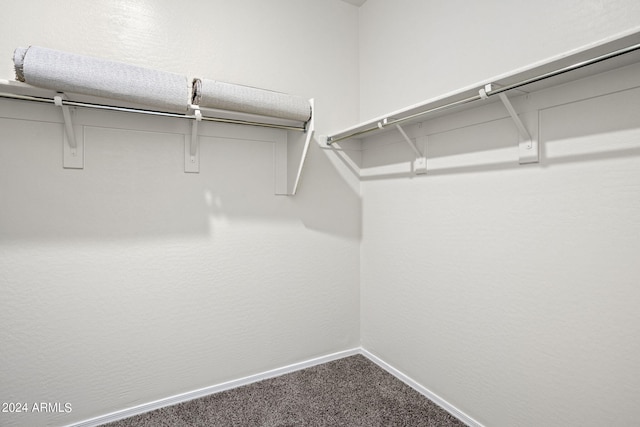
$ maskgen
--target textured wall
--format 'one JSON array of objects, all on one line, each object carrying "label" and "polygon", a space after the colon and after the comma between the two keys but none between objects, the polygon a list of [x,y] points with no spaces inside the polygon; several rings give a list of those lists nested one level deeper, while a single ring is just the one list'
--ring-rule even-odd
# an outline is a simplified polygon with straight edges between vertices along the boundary
[{"label": "textured wall", "polygon": [[492,0],[470,2],[465,0],[440,1],[400,0],[391,2],[383,0],[369,0],[360,9],[360,116],[363,121],[487,79],[495,76],[566,52],[636,26],[640,20],[640,3],[633,0],[539,0],[534,2],[525,0],[510,1]]},{"label": "textured wall", "polygon": [[[404,173],[393,176],[393,168],[406,172],[411,153],[398,135],[391,133],[363,142],[362,162],[369,177],[362,183],[363,233],[361,262],[362,344],[367,349],[486,426],[592,426],[637,424],[640,389],[638,353],[640,278],[636,257],[640,250],[640,137],[639,70],[637,66],[614,75],[553,90],[538,96],[541,164],[518,167],[515,128],[510,120],[493,116],[499,104],[406,128],[410,135],[428,135],[428,175],[411,179]],[[640,18],[637,2],[553,2],[542,8],[540,2],[482,2],[488,13],[473,13],[476,3],[403,1],[391,8],[389,2],[370,0],[361,7],[362,51],[362,114],[366,116],[379,113],[519,67],[626,29]],[[386,50],[383,41],[399,50]]]},{"label": "textured wall", "polygon": [[[87,113],[86,170],[66,171],[60,167],[62,126],[48,107],[33,107],[17,116],[15,101],[0,102],[0,324],[0,396],[3,401],[71,402],[70,414],[0,415],[1,425],[61,425],[358,345],[358,274],[362,274],[362,339],[365,347],[488,426],[632,424],[640,383],[637,362],[637,271],[634,254],[638,253],[638,90],[624,92],[547,108],[540,113],[544,153],[540,167],[491,166],[492,162],[514,162],[514,129],[507,119],[437,132],[430,137],[430,176],[419,179],[368,179],[362,186],[364,204],[361,208],[358,187],[337,161],[313,146],[298,197],[273,197],[272,144],[256,136],[221,135],[209,127],[203,144],[200,175],[183,174],[181,125],[161,133],[154,118],[141,120],[108,115]],[[37,44],[174,71],[316,97],[318,134],[352,125],[357,120],[359,90],[361,118],[371,117],[540,60],[628,29],[640,16],[634,1],[500,2],[437,2],[368,0],[359,10],[342,2],[278,0],[177,2],[171,1],[69,1],[28,1],[4,6],[0,45],[6,59],[0,77],[12,79],[10,54],[14,47]],[[383,146],[363,153],[364,166],[383,165],[406,155],[404,146]],[[361,209],[363,241],[359,251]]]},{"label": "textured wall", "polygon": [[[273,146],[269,132],[221,136],[214,125],[204,124],[199,175],[183,173],[183,133],[189,130],[183,122],[163,131],[171,120],[117,114],[78,111],[78,118],[85,126],[85,170],[62,170],[60,116],[52,107],[0,101],[0,349],[0,402],[71,402],[71,414],[0,414],[0,425],[62,425],[359,345],[358,301],[360,218],[360,195],[347,186],[327,157],[313,144],[297,197],[273,196]],[[13,79],[10,57],[15,47],[36,44],[172,71],[272,89],[316,98],[318,133],[357,121],[357,9],[342,2],[284,0],[256,1],[57,1],[28,1],[2,5],[7,24],[0,28],[1,78]]]}]

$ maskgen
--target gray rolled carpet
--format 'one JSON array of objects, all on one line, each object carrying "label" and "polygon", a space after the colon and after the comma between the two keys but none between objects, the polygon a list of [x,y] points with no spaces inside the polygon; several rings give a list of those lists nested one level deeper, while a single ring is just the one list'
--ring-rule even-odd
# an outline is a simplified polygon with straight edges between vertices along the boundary
[{"label": "gray rolled carpet", "polygon": [[[200,79],[196,78],[193,82],[192,89],[192,102],[204,108],[210,108],[241,112],[293,120],[305,122],[311,118],[311,108],[308,100],[301,97],[273,91],[241,85],[207,79]],[[202,112],[206,115],[206,111]]]},{"label": "gray rolled carpet", "polygon": [[17,80],[36,86],[57,91],[96,96],[116,100],[134,103],[159,109],[165,111],[186,112],[188,108],[190,90],[186,76],[124,63],[36,46],[15,49],[13,57]]},{"label": "gray rolled carpet", "polygon": [[356,355],[234,389],[179,404],[108,424],[109,427],[170,426],[174,427],[193,426],[260,426],[264,427],[305,426],[417,426],[444,427],[465,425],[425,397],[362,356]]}]

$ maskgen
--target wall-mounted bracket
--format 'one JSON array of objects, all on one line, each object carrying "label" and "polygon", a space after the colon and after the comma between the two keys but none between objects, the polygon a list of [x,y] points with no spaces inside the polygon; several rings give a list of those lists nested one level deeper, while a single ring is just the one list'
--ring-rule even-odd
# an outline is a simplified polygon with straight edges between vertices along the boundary
[{"label": "wall-mounted bracket", "polygon": [[315,131],[315,122],[314,118],[315,114],[314,105],[314,98],[309,100],[312,113],[311,117],[307,123],[306,127],[305,136],[305,142],[303,148],[303,150],[294,182],[292,191],[290,195],[295,195],[297,191],[301,177],[304,164],[307,156],[310,143],[314,135]]},{"label": "wall-mounted bracket", "polygon": [[[533,138],[516,112],[512,104],[504,92],[499,92],[498,95],[513,121],[519,133],[519,163],[522,164],[535,163],[539,162],[539,155],[538,142],[536,138]],[[492,84],[488,84],[479,90],[479,94],[481,98],[486,99],[490,94],[490,92],[496,89],[498,85]]]},{"label": "wall-mounted bracket", "polygon": [[309,100],[312,112],[311,117],[306,123],[304,135],[304,144],[299,144],[300,132],[288,132],[286,140],[278,141],[275,144],[274,158],[275,162],[275,195],[286,195],[290,196],[295,195],[298,189],[304,165],[310,144],[315,132],[315,125],[314,118],[315,114],[314,105],[314,99]]},{"label": "wall-mounted bracket", "polygon": [[197,106],[191,106],[193,113],[193,117],[190,136],[185,135],[185,142],[184,146],[185,156],[185,173],[199,173],[199,145],[198,126],[202,119],[202,114],[200,110]]},{"label": "wall-mounted bracket", "polygon": [[84,169],[84,143],[83,130],[82,126],[74,126],[72,120],[72,111],[69,106],[63,104],[63,98],[64,94],[59,94],[53,97],[55,105],[61,108],[63,115],[64,124],[63,149],[63,167],[70,169]]},{"label": "wall-mounted bracket", "polygon": [[519,134],[519,164],[539,163],[539,156],[538,141],[534,138],[531,135],[526,128],[507,97],[505,93],[499,93],[498,95],[515,124]]},{"label": "wall-mounted bracket", "polygon": [[505,93],[499,93],[498,95],[505,107],[509,113],[521,137],[525,142],[528,149],[532,149],[531,136],[520,119],[508,98]]},{"label": "wall-mounted bracket", "polygon": [[398,124],[395,124],[397,129],[414,152],[417,156],[413,163],[413,169],[415,174],[423,174],[427,173],[426,156],[420,151],[416,145],[408,136],[402,127]]}]

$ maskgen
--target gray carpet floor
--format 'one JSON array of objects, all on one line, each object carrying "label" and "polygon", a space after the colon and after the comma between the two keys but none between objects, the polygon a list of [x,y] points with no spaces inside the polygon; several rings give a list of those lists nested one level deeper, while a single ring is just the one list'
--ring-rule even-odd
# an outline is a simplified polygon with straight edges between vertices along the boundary
[{"label": "gray carpet floor", "polygon": [[363,356],[356,355],[284,375],[157,410],[105,425],[111,427],[125,427],[168,426],[175,427],[198,426],[250,426],[273,427],[298,426],[412,426],[449,427],[466,425],[428,399],[385,371]]}]

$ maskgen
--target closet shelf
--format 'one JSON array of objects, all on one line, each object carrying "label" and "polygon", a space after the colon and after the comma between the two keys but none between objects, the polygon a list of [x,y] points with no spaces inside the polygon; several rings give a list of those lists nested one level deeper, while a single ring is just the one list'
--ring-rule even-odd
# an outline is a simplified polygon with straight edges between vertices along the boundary
[{"label": "closet shelf", "polygon": [[[632,64],[640,61],[640,31],[602,41],[551,59],[494,78],[384,115],[333,133],[320,141],[321,146],[328,148],[340,141],[395,129],[402,131],[401,126],[419,122],[474,107],[479,104],[501,100],[509,110],[508,100],[505,95],[514,90],[533,92]],[[513,119],[517,121],[517,115]]]},{"label": "closet shelf", "polygon": [[[145,105],[81,94],[66,92],[62,103],[71,107],[77,107],[133,113],[187,119],[195,119],[194,115],[176,111],[163,111],[151,110]],[[204,108],[192,105],[190,110],[199,109],[207,114],[203,114],[202,121],[207,121],[246,125],[275,128],[304,132],[307,125],[303,122],[239,112]],[[21,82],[0,79],[0,98],[4,98],[54,104],[54,97],[60,94],[53,90],[37,87]]]},{"label": "closet shelf", "polygon": [[[67,169],[84,169],[84,142],[81,126],[74,125],[70,109],[76,107],[107,111],[112,111],[191,120],[191,132],[185,135],[185,173],[198,173],[200,165],[199,158],[199,142],[198,127],[201,122],[212,122],[278,129],[302,135],[300,138],[287,134],[284,142],[276,143],[275,156],[276,170],[275,195],[295,195],[298,188],[309,145],[314,133],[314,99],[309,100],[311,115],[310,119],[305,122],[233,111],[204,108],[197,105],[189,105],[188,112],[150,110],[147,106],[118,100],[68,92],[60,93],[54,90],[34,86],[21,82],[0,79],[0,99],[8,99],[56,105],[62,109],[62,118],[65,128],[63,135],[63,166]],[[290,176],[288,161],[296,162],[295,172]],[[297,145],[301,145],[301,149],[294,149]],[[303,140],[302,144],[297,144],[299,139]]]}]

